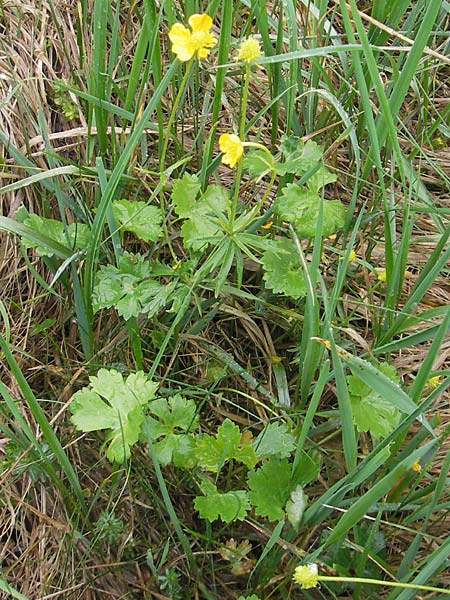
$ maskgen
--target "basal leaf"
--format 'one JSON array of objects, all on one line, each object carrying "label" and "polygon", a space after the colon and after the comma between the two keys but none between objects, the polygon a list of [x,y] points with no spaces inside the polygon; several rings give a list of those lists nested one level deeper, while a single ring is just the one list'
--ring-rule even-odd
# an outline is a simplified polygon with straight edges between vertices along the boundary
[{"label": "basal leaf", "polygon": [[253,177],[260,177],[274,170],[275,166],[275,162],[272,156],[267,153],[267,152],[259,150],[251,150],[245,154],[243,161],[243,166],[249,173]]},{"label": "basal leaf", "polygon": [[74,394],[71,405],[71,420],[77,429],[84,431],[92,431],[104,429],[112,429],[105,440],[109,445],[107,452],[107,458],[112,462],[122,462],[130,456],[130,448],[138,439],[143,419],[143,408],[154,396],[158,387],[158,383],[148,380],[142,371],[130,374],[124,382],[122,374],[114,370],[100,369],[96,376],[90,376],[90,388],[86,387]]},{"label": "basal leaf", "polygon": [[201,186],[199,179],[196,175],[191,175],[187,173],[184,173],[183,177],[174,181],[172,191],[171,198],[174,204],[175,210],[179,217],[185,218],[189,218],[197,205],[197,196],[200,190]]},{"label": "basal leaf", "polygon": [[[90,239],[90,229],[86,224],[76,223],[70,224],[67,228],[68,238],[65,232],[63,223],[57,220],[41,217],[35,214],[30,214],[24,221],[24,225],[34,229],[38,232],[44,233],[50,239],[64,246],[69,246],[74,249],[83,249],[87,247]],[[38,255],[52,257],[54,254],[51,249],[26,238],[22,238],[24,245],[28,248],[35,248]]]},{"label": "basal leaf", "polygon": [[181,233],[185,246],[191,250],[196,251],[200,250],[210,243],[217,241],[224,236],[221,228],[214,218],[206,216],[202,211],[194,211],[189,219],[184,222],[181,229]]},{"label": "basal leaf", "polygon": [[283,238],[273,243],[271,249],[264,252],[261,260],[264,268],[264,275],[263,277],[267,287],[277,293],[281,293],[294,298],[299,298],[306,295],[306,282],[303,270],[301,266],[298,254],[292,241],[286,238]]},{"label": "basal leaf", "polygon": [[301,237],[312,238],[315,236],[318,225],[320,207],[323,202],[322,223],[322,236],[327,237],[343,226],[345,221],[345,206],[338,200],[325,200],[318,194],[309,189],[303,188],[293,184],[288,184],[283,190],[282,196],[276,201],[275,208],[276,213],[284,220],[286,220],[293,224],[298,233]]},{"label": "basal leaf", "polygon": [[187,468],[193,467],[196,461],[194,439],[192,435],[188,435],[187,432],[194,430],[199,422],[195,403],[191,400],[187,400],[178,394],[168,399],[158,398],[149,405],[150,412],[158,418],[147,416],[145,433],[154,443],[155,452],[161,464],[165,466],[171,463],[177,466]]},{"label": "basal leaf", "polygon": [[139,238],[145,241],[155,241],[162,236],[162,230],[161,225],[163,218],[161,211],[158,207],[149,205],[141,201],[131,201],[125,199],[121,200],[115,200],[113,203],[113,210],[115,218],[122,231],[129,231],[135,234]]},{"label": "basal leaf", "polygon": [[206,191],[200,198],[198,204],[198,210],[206,214],[213,214],[218,215],[225,212],[229,208],[231,201],[229,191],[224,188],[224,187],[216,185],[209,185],[206,190]]},{"label": "basal leaf", "polygon": [[257,463],[257,457],[253,448],[242,440],[242,435],[239,427],[227,418],[218,429],[215,436],[206,434],[197,439],[196,446],[198,462],[199,466],[212,472],[218,472],[228,460],[235,460],[244,464],[250,469]]},{"label": "basal leaf", "polygon": [[252,445],[255,450],[258,457],[274,455],[278,455],[280,457],[289,457],[295,448],[295,436],[291,433],[288,432],[288,428],[285,424],[271,423],[262,430]]},{"label": "basal leaf", "polygon": [[110,265],[102,266],[96,276],[95,284],[93,292],[93,307],[96,312],[102,308],[116,307],[117,313],[127,319],[145,312],[150,317],[154,315],[170,301],[176,289],[176,283],[172,282],[163,286],[158,280],[150,279],[151,265],[140,255],[131,255],[126,253],[119,259],[119,266]]},{"label": "basal leaf", "polygon": [[235,490],[224,493],[219,492],[212,483],[207,489],[203,484],[202,489],[206,495],[202,496],[197,496],[194,500],[194,507],[199,513],[201,517],[207,519],[211,522],[220,519],[225,522],[229,523],[235,520],[243,520],[246,516],[250,506],[246,491],[242,490]]},{"label": "basal leaf", "polygon": [[290,496],[292,490],[291,473],[291,467],[287,459],[281,459],[277,457],[272,457],[264,462],[260,468],[255,471],[250,472],[248,477],[249,493],[250,500],[254,506],[256,514],[266,517],[271,521],[280,520],[284,517],[286,503]]},{"label": "basal leaf", "polygon": [[312,191],[317,193],[317,192],[330,183],[334,183],[337,179],[336,174],[329,171],[326,167],[322,166],[309,178],[306,182],[307,187]]},{"label": "basal leaf", "polygon": [[[395,405],[384,398],[369,386],[359,377],[355,375],[348,375],[347,379],[351,408],[354,422],[359,432],[369,432],[375,438],[380,438],[388,436],[399,424],[401,417],[401,413]],[[379,363],[375,366],[382,374],[388,377],[394,382],[399,383],[400,379],[394,367],[385,363]]]}]

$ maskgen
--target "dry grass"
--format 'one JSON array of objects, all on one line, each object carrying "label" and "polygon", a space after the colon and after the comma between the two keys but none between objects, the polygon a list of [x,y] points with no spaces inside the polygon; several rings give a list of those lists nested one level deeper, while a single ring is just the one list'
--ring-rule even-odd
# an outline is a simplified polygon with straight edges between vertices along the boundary
[{"label": "dry grass", "polygon": [[[129,481],[117,494],[115,512],[123,517],[126,526],[113,552],[102,542],[79,534],[83,524],[74,522],[58,492],[38,475],[34,480],[21,468],[28,455],[23,454],[0,474],[0,566],[2,575],[31,600],[56,598],[96,600],[127,598],[168,598],[158,591],[149,569],[142,567],[142,556],[150,545],[161,550],[166,539],[161,539],[160,523],[153,522],[148,490],[141,494],[137,481]],[[23,150],[40,170],[50,168],[43,145],[41,120],[56,151],[75,157],[84,155],[87,127],[81,108],[73,123],[62,117],[54,103],[52,81],[61,80],[72,81],[72,67],[81,63],[75,23],[78,4],[75,0],[36,3],[32,0],[0,0],[0,128],[15,147]],[[81,363],[76,328],[57,299],[44,293],[25,265],[17,240],[0,232],[0,297],[7,307],[16,359],[38,395],[58,399],[47,404],[49,415],[64,440],[67,436],[63,412],[72,390],[86,381],[86,370]],[[183,335],[183,348],[174,349],[171,364],[177,360],[183,381],[200,388],[215,357],[212,346],[229,353],[272,394],[276,394],[271,366],[275,352],[274,336],[285,338],[285,367],[295,369],[290,362],[292,343],[288,335],[288,322],[279,314],[280,327],[272,332],[251,308],[232,300],[222,305],[217,319],[199,336]],[[102,462],[98,462],[97,442],[87,436],[70,441],[68,451],[73,462],[84,474],[83,486],[88,494],[100,489],[106,507],[113,477]],[[359,324],[347,332],[363,353],[369,344],[373,311],[367,307],[367,284],[373,281],[373,275],[362,265],[355,270],[343,304]],[[266,399],[236,376],[226,382],[257,400],[248,402],[236,393],[234,405],[210,401],[210,421],[230,415],[237,423],[250,424],[249,410],[263,420],[267,419]],[[405,298],[439,238],[433,220],[423,216],[417,219],[410,249],[404,293]],[[30,187],[0,196],[1,215],[12,217],[19,206],[25,205],[30,212],[40,212],[42,204],[38,188]],[[407,381],[423,362],[429,345],[425,343],[397,352],[391,359]],[[120,355],[126,363],[129,352],[125,330],[116,327],[113,339],[95,359],[100,363],[114,363]],[[417,310],[450,304],[450,284],[443,276],[435,281]],[[450,207],[449,198],[435,169],[423,165],[424,182],[436,187],[434,196],[437,206]],[[24,173],[9,156],[7,149],[0,146],[2,186],[23,177]],[[226,573],[215,578],[224,598],[234,599],[241,580]],[[267,534],[251,522],[244,522],[242,537],[253,539],[255,548],[267,542]],[[191,505],[182,485],[176,501],[189,526],[196,528]],[[428,150],[428,158],[450,177],[450,164],[447,150]],[[411,537],[403,532],[391,544],[391,563],[398,563]],[[443,541],[450,527],[447,511],[440,512],[430,530]],[[450,369],[450,338],[443,345],[434,369]],[[0,372],[14,399],[20,400],[20,391],[4,363]],[[437,401],[443,428],[450,422],[449,393]],[[251,90],[255,112],[263,106],[265,82]],[[131,48],[140,24],[127,17],[124,24]],[[45,336],[32,334],[35,325],[50,317],[55,319]],[[442,447],[429,474],[438,474],[449,445]],[[0,459],[5,458],[7,437],[0,433]],[[369,242],[361,237],[357,253],[363,258]],[[49,277],[36,258],[31,262],[44,278]],[[372,262],[383,259],[381,250],[371,250]],[[180,564],[183,558],[175,552],[167,564]],[[21,411],[33,430],[37,430],[25,408]],[[238,88],[227,99],[239,104]],[[375,291],[369,302],[375,305],[381,300]],[[428,540],[421,549],[422,556],[431,550]],[[449,102],[448,86],[439,102]],[[317,484],[323,490],[333,482],[323,480]],[[88,32],[84,32],[84,47],[89,48]],[[450,585],[448,573],[442,580],[442,585]],[[333,389],[328,390],[328,398],[334,399]],[[292,592],[291,598],[301,597],[300,592]],[[148,488],[153,484],[147,472]],[[93,522],[100,515],[89,515]],[[130,539],[133,550],[129,559]],[[0,592],[0,599],[10,595]],[[227,121],[225,106],[223,123]]]}]

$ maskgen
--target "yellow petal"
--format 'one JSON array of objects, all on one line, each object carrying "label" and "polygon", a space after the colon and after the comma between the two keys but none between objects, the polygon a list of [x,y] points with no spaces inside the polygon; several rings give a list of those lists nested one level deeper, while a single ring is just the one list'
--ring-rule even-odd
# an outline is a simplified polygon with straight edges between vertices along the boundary
[{"label": "yellow petal", "polygon": [[220,150],[224,153],[222,157],[222,161],[224,164],[228,164],[232,169],[240,159],[243,153],[243,147],[242,143],[240,139],[237,135],[225,133],[220,136],[219,140],[219,144]]},{"label": "yellow petal", "polygon": [[208,33],[211,28],[212,24],[212,20],[210,16],[206,14],[194,14],[189,17],[188,22],[192,29],[193,33],[200,31]]},{"label": "yellow petal", "polygon": [[195,53],[195,48],[192,42],[192,35],[190,31],[180,23],[175,23],[170,30],[168,35],[172,45],[172,52],[174,52],[179,60],[183,62],[189,61]]}]

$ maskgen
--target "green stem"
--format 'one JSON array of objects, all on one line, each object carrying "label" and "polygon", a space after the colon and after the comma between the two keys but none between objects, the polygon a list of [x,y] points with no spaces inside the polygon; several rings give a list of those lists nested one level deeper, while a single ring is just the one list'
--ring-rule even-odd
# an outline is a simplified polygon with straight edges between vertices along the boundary
[{"label": "green stem", "polygon": [[176,97],[173,104],[172,110],[170,114],[167,126],[166,134],[161,154],[160,163],[160,172],[162,177],[165,166],[165,161],[169,140],[171,133],[172,126],[175,119],[179,104],[183,93],[190,75],[194,59],[192,57],[186,67],[185,73],[182,80]]},{"label": "green stem", "polygon": [[329,582],[338,582],[361,583],[370,584],[393,587],[409,589],[414,589],[426,591],[437,592],[444,594],[450,595],[450,590],[447,590],[430,586],[421,585],[417,584],[391,581],[383,581],[369,578],[349,577],[319,576],[318,577],[318,581]]},{"label": "green stem", "polygon": [[[168,122],[160,159],[160,177],[161,183],[160,204],[163,214],[165,214],[165,204],[164,193],[165,175],[164,177],[165,161],[172,128],[180,102],[189,78],[194,59],[192,58],[187,64],[185,72],[172,107]],[[163,224],[164,236],[173,259],[176,261],[177,257],[174,251],[168,231],[166,219],[164,219]]]},{"label": "green stem", "polygon": [[[242,96],[241,112],[240,116],[239,135],[240,140],[243,141],[245,134],[246,119],[248,99],[249,84],[250,80],[251,69],[249,63],[246,66],[244,77],[244,86]],[[238,161],[235,183],[235,187],[232,202],[230,209],[230,232],[233,231],[234,224],[236,213],[239,194],[241,177],[242,175],[242,161]]]}]

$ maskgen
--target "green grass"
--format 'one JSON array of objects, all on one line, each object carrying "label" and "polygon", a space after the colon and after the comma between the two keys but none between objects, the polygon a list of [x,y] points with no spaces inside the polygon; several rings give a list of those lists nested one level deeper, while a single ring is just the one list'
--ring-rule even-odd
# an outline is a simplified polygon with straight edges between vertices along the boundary
[{"label": "green grass", "polygon": [[[44,77],[45,96],[36,84],[39,65],[22,81],[20,55],[5,52],[28,31],[25,6],[1,5],[0,18],[9,24],[0,37],[13,108],[4,114],[0,233],[14,249],[14,260],[0,253],[5,292],[0,302],[1,404],[2,526],[7,532],[0,585],[7,598],[51,597],[55,590],[96,597],[240,598],[415,598],[418,591],[407,586],[390,588],[382,581],[435,587],[434,598],[448,595],[448,472],[449,361],[445,353],[450,323],[448,296],[449,226],[448,111],[445,107],[449,6],[437,0],[378,2],[263,2],[259,0],[195,2],[76,3],[66,12],[58,0],[33,12],[33,24],[49,40],[44,58],[62,78]],[[178,394],[195,403],[199,425],[181,432],[182,411],[154,431],[155,413],[117,412],[124,440],[131,440],[131,458],[122,465],[108,464],[103,427],[74,429],[68,400],[102,367],[127,374],[142,370],[159,384],[162,399]],[[203,11],[211,16],[217,43],[206,60],[178,61],[170,49],[168,29]],[[144,240],[118,221],[115,200],[145,201],[161,211],[161,235]],[[247,147],[234,170],[221,165],[217,138],[227,132],[266,147],[274,157],[264,172],[255,147]],[[268,255],[278,240],[288,240],[303,293],[287,292],[288,271],[271,287]],[[288,222],[281,204],[293,181],[304,193],[318,193],[313,235],[304,234],[306,208]],[[279,151],[296,137],[320,143],[325,158],[282,170]],[[316,562],[324,579],[319,590],[302,591],[291,579],[296,565]],[[155,305],[122,318],[119,300],[104,300],[120,283],[135,301]],[[234,60],[241,42],[251,35],[260,40],[263,56],[249,67]],[[204,514],[220,505],[230,519],[204,518],[194,507],[195,497],[207,498],[205,478],[218,494]],[[369,398],[374,424],[390,421],[385,435],[374,436],[371,422],[364,430],[355,414],[361,398]],[[239,458],[253,452],[250,442],[266,431],[277,455],[258,456],[255,468]],[[62,222],[61,237],[29,226],[29,213]],[[236,447],[220,441],[220,428],[229,418],[243,435]],[[256,480],[272,460],[280,466],[266,486],[268,509]],[[184,443],[185,465],[166,457],[162,447]],[[141,254],[150,271],[138,277],[135,257],[123,271],[125,253]],[[310,190],[324,163],[338,180]],[[46,547],[31,544],[43,523],[54,523]],[[345,204],[344,218],[335,217],[329,235],[331,199]],[[199,177],[187,184],[177,198],[174,183],[186,174]],[[89,227],[86,241],[71,233],[72,223]],[[109,264],[113,273],[99,293],[100,270]],[[212,469],[202,453],[207,446],[220,457]],[[300,522],[294,525],[288,503],[296,496]],[[209,185],[217,186],[208,208],[200,208]],[[65,148],[51,134],[68,131]],[[298,501],[299,485],[307,497],[304,508]],[[13,549],[13,538],[33,550]],[[183,213],[187,197],[194,208]],[[31,280],[40,292],[33,298]],[[55,44],[46,27],[60,39]],[[229,506],[239,498],[235,514]]]}]

